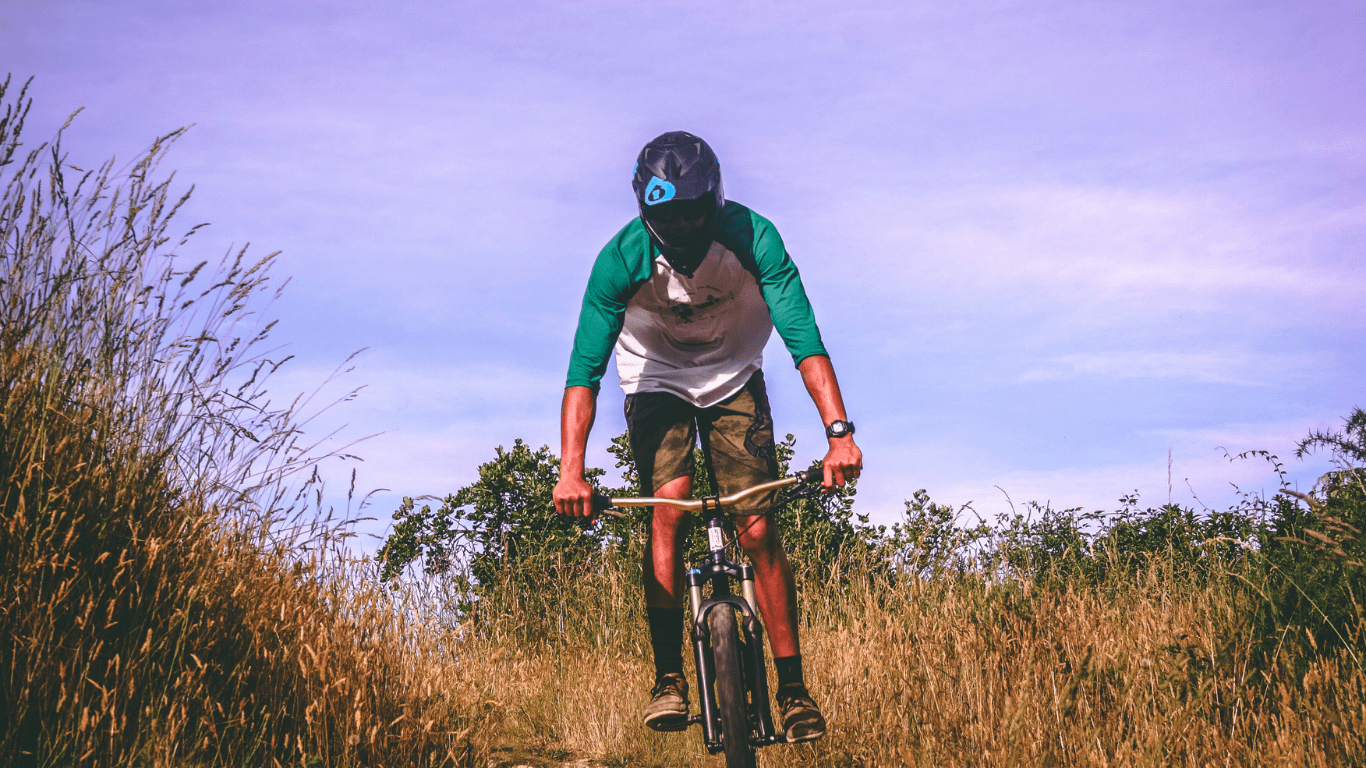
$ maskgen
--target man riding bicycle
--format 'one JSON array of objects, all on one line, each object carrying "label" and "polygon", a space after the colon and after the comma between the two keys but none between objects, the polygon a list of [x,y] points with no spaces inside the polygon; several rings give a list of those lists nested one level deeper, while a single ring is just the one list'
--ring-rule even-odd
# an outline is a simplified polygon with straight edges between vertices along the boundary
[{"label": "man riding bicycle", "polygon": [[[607,244],[594,263],[579,319],[562,408],[562,464],[553,500],[561,515],[593,516],[592,489],[583,476],[586,441],[593,423],[600,380],[615,345],[631,447],[644,496],[690,499],[693,448],[698,438],[720,494],[728,494],[778,477],[773,425],[761,367],[763,349],[775,326],[789,350],[826,427],[830,447],[823,462],[825,487],[842,486],[859,475],[862,462],[834,373],[797,270],[771,222],[723,195],[718,159],[704,140],[686,132],[665,133],[647,144],[638,156],[633,182],[640,213]],[[777,492],[743,502],[735,511],[740,543],[755,570],[758,604],[766,623],[778,679],[776,697],[789,743],[823,737],[825,720],[804,685],[797,626],[795,582],[775,526],[769,517]],[[644,713],[644,724],[658,731],[682,730],[688,718],[687,684],[682,672],[684,578],[682,548],[686,535],[686,511],[668,506],[654,507],[643,566],[648,621],[656,667],[652,698]]]}]

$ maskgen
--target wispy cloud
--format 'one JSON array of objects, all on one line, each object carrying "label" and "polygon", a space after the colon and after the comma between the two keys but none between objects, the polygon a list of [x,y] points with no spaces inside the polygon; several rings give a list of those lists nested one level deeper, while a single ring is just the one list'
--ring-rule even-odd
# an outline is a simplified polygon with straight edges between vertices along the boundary
[{"label": "wispy cloud", "polygon": [[1126,379],[1131,378],[1164,379],[1242,386],[1273,386],[1272,382],[1264,374],[1289,368],[1312,368],[1322,361],[1322,356],[1306,355],[1258,355],[1246,353],[1112,352],[1108,353],[1063,355],[1048,359],[1025,371],[1018,379],[1022,382],[1041,382],[1090,377],[1105,379]]},{"label": "wispy cloud", "polygon": [[1167,309],[1206,313],[1254,305],[1279,306],[1278,315],[1340,313],[1343,319],[1366,299],[1361,263],[1342,250],[1341,237],[1366,230],[1366,207],[1293,207],[1268,213],[1227,193],[1130,189],[1118,184],[1106,188],[1092,185],[941,190],[893,199],[861,199],[843,210],[862,242],[861,277],[873,272],[896,276],[895,284],[924,287],[920,290],[985,296],[1019,305],[1055,302],[1126,320]]}]

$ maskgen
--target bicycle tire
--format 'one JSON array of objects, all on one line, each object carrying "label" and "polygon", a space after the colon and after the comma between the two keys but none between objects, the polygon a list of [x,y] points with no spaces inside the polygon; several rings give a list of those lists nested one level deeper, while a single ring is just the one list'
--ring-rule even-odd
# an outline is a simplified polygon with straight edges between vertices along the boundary
[{"label": "bicycle tire", "polygon": [[721,721],[721,732],[727,768],[756,768],[755,748],[750,742],[743,664],[740,657],[740,645],[735,617],[730,607],[719,607],[710,612],[709,618],[715,674],[715,693]]}]

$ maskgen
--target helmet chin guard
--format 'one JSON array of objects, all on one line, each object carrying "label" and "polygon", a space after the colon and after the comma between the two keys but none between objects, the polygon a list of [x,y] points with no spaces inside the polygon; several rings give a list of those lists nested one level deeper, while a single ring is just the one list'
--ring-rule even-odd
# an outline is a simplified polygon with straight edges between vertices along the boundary
[{"label": "helmet chin guard", "polygon": [[690,276],[705,256],[713,240],[717,223],[725,202],[718,159],[707,143],[699,137],[683,131],[673,131],[661,135],[645,145],[638,157],[632,184],[637,200],[641,218],[653,242],[672,267]]}]

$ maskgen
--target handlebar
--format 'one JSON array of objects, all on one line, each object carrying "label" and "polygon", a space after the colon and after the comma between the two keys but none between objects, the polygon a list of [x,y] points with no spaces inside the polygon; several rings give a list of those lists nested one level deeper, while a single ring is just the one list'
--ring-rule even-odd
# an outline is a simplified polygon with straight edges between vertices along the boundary
[{"label": "handlebar", "polygon": [[[593,507],[595,511],[615,517],[625,517],[624,513],[612,511],[610,507],[640,507],[664,505],[691,511],[701,511],[704,507],[704,500],[675,499],[658,497],[624,498],[613,498],[595,494],[593,501]],[[715,501],[722,507],[732,506],[745,499],[757,494],[796,485],[823,485],[824,475],[822,468],[814,467],[786,477],[760,484],[719,498]]]}]

